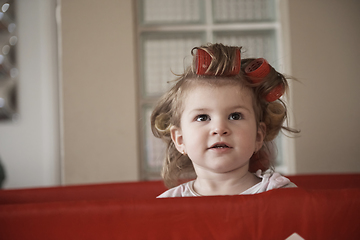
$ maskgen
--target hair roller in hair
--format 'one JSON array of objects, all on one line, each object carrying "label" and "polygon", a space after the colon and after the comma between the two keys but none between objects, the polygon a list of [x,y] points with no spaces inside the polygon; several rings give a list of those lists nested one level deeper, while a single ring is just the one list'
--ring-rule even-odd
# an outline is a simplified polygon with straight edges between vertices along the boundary
[{"label": "hair roller in hair", "polygon": [[265,98],[267,102],[272,102],[280,98],[284,93],[284,88],[282,84],[280,84],[278,85],[267,94]]},{"label": "hair roller in hair", "polygon": [[207,71],[211,63],[212,58],[211,57],[207,52],[201,49],[197,49],[196,56],[196,74],[199,75],[213,75]]},{"label": "hair roller in hair", "polygon": [[258,83],[262,81],[264,77],[265,77],[269,74],[270,70],[270,66],[267,61],[263,58],[259,58],[252,61],[246,66],[245,71],[246,75],[250,77],[253,83]]},{"label": "hair roller in hair", "polygon": [[[250,78],[253,83],[257,83],[262,82],[265,77],[269,74],[270,70],[270,64],[263,58],[258,58],[249,63],[246,67],[245,70],[246,75],[250,77]],[[269,102],[272,102],[278,99],[282,96],[284,92],[284,88],[282,84],[279,84],[274,88],[265,96],[265,100]]]},{"label": "hair roller in hair", "polygon": [[[209,53],[202,49],[197,49],[196,56],[196,74],[199,75],[209,75],[207,76],[216,75],[213,71],[209,71],[209,68],[211,64],[212,60],[212,58]],[[236,49],[236,56],[235,61],[233,66],[234,66],[231,70],[220,74],[220,75],[229,76],[233,76],[239,74],[241,65],[241,54],[239,49]]]}]

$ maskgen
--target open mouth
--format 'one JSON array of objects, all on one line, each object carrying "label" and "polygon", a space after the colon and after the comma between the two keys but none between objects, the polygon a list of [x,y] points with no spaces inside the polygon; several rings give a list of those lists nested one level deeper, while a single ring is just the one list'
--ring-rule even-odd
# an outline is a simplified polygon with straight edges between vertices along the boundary
[{"label": "open mouth", "polygon": [[213,145],[208,149],[215,149],[228,148],[232,148],[230,146],[225,143],[217,143]]}]

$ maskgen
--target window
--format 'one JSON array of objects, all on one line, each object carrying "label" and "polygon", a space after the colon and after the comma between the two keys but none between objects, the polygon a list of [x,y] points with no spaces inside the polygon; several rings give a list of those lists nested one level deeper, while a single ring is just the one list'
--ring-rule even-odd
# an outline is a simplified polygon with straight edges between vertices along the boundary
[{"label": "window", "polygon": [[[140,124],[141,142],[141,165],[142,179],[152,179],[159,178],[165,151],[165,144],[160,140],[152,136],[150,125],[150,116],[154,105],[162,94],[172,86],[169,82],[177,77],[172,73],[182,73],[185,66],[189,65],[192,59],[190,51],[193,47],[208,43],[220,42],[227,45],[238,45],[243,46],[242,57],[264,57],[276,68],[282,66],[281,57],[281,26],[278,15],[278,1],[274,0],[138,0],[136,4],[138,24],[139,80],[139,91],[140,115],[142,120]],[[278,154],[277,165],[283,166],[281,150],[281,139],[277,139]]]}]

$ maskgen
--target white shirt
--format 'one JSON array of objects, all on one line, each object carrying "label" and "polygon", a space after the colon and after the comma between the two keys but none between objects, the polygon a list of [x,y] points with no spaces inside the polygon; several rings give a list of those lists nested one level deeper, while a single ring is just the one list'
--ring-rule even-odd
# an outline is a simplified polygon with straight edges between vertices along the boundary
[{"label": "white shirt", "polygon": [[[270,170],[265,171],[263,174],[261,170],[259,170],[254,174],[258,177],[262,179],[262,181],[258,183],[241,193],[239,195],[260,193],[279,188],[287,188],[296,187],[296,185],[287,178],[279,174]],[[195,180],[193,180],[180,185],[176,187],[170,189],[158,196],[157,198],[183,197],[200,196],[194,189],[193,185],[194,185]]]}]

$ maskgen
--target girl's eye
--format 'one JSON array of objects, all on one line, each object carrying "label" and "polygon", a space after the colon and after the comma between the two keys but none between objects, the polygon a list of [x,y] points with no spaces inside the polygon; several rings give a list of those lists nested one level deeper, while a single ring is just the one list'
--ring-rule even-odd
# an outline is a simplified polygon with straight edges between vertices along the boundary
[{"label": "girl's eye", "polygon": [[202,121],[206,121],[210,119],[211,118],[207,115],[203,114],[204,115],[200,115],[196,117],[196,121],[201,122]]},{"label": "girl's eye", "polygon": [[235,112],[237,113],[233,113],[229,115],[229,120],[239,120],[243,119],[243,117],[241,113],[239,113]]}]

